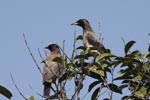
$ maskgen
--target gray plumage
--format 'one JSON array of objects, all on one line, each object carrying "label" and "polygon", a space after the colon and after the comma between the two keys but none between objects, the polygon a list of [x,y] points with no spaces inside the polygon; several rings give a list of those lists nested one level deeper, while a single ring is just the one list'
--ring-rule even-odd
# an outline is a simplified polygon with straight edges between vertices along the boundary
[{"label": "gray plumage", "polygon": [[98,54],[102,54],[107,52],[107,51],[104,46],[96,35],[93,31],[91,27],[89,22],[87,22],[89,21],[85,19],[81,19],[77,21],[71,24],[71,25],[75,25],[79,26],[83,28],[83,43],[86,48],[93,47],[94,47],[98,48],[98,52],[94,50],[93,52],[97,52]]},{"label": "gray plumage", "polygon": [[[43,83],[44,87],[43,96],[45,97],[49,97],[50,93],[50,91],[51,83],[55,83],[56,78],[59,77],[60,73],[61,65],[58,63],[53,61],[53,59],[57,58],[55,57],[60,57],[61,55],[59,48],[59,46],[55,44],[52,44],[48,46],[45,48],[51,51],[51,52],[46,58],[43,62],[45,64],[43,70]],[[48,82],[51,80],[53,82]]]}]

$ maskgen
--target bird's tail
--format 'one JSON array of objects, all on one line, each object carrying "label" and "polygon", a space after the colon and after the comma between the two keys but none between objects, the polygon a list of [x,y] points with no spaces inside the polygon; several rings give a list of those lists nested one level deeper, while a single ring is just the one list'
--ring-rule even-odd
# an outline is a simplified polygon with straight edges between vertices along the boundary
[{"label": "bird's tail", "polygon": [[50,89],[51,83],[44,83],[44,87],[43,96],[45,97],[49,97],[50,95]]}]

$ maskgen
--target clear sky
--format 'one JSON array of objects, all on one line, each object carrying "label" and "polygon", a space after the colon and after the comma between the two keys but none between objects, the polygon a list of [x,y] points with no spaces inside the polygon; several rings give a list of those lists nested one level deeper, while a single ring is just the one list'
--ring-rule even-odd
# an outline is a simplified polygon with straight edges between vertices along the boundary
[{"label": "clear sky", "polygon": [[[0,84],[8,88],[13,94],[12,100],[21,100],[22,98],[16,90],[10,78],[9,72],[11,72],[18,86],[25,96],[30,97],[28,96],[34,95],[36,100],[41,100],[41,98],[34,93],[29,87],[30,84],[34,89],[42,94],[43,88],[42,83],[42,79],[40,74],[32,60],[26,48],[23,38],[22,34],[25,33],[31,49],[39,65],[43,68],[37,49],[38,47],[43,53],[43,45],[47,45],[51,43],[57,43],[62,46],[62,40],[66,40],[65,45],[65,49],[68,56],[71,56],[72,47],[74,32],[76,29],[77,35],[82,34],[81,28],[69,25],[73,22],[81,18],[85,18],[89,20],[92,27],[96,34],[102,33],[102,37],[104,37],[104,42],[105,47],[111,49],[114,54],[119,55],[123,55],[123,46],[122,36],[126,42],[130,40],[135,40],[136,43],[133,49],[137,49],[142,51],[143,53],[147,52],[148,43],[149,41],[148,34],[150,31],[150,0],[73,0],[24,0],[0,0],[0,44],[1,48],[0,53]],[[118,100],[122,96],[118,95],[114,96],[114,100]],[[0,95],[0,100],[8,100],[6,99]],[[100,27],[98,26],[100,22]],[[89,98],[84,98],[86,100]],[[69,87],[67,91],[69,91]]]}]

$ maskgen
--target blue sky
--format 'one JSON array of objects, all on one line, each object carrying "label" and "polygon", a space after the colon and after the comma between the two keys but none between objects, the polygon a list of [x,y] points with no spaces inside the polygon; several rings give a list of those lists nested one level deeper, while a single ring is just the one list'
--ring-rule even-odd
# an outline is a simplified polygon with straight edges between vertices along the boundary
[{"label": "blue sky", "polygon": [[[148,34],[150,31],[150,14],[149,12],[150,8],[149,3],[150,5],[150,0],[94,0],[96,1],[88,0],[78,0],[72,1],[68,0],[64,1],[56,0],[0,0],[0,44],[1,48],[0,57],[1,61],[0,62],[0,84],[6,87],[12,91],[13,95],[12,100],[18,100],[22,99],[16,90],[11,81],[9,73],[11,72],[17,84],[20,89],[27,97],[33,95],[35,96],[35,99],[42,99],[34,93],[29,87],[30,84],[34,89],[42,94],[43,89],[41,76],[31,58],[26,48],[23,38],[22,34],[25,33],[31,49],[33,53],[36,58],[39,65],[43,68],[43,66],[40,62],[41,60],[38,54],[37,48],[40,48],[41,52],[43,52],[43,45],[47,45],[51,43],[57,43],[62,46],[62,41],[65,40],[65,49],[68,56],[71,56],[72,47],[74,32],[76,29],[77,35],[82,34],[81,28],[69,25],[73,22],[81,18],[85,18],[89,20],[93,29],[98,36],[101,32],[104,39],[103,43],[107,48],[111,49],[114,54],[119,55],[123,55],[123,51],[124,47],[123,43],[122,38],[123,37],[125,41],[133,40],[137,41],[133,49],[137,49],[142,51],[143,53],[147,52],[148,43],[149,41]],[[0,95],[0,100],[5,100],[7,99]],[[121,96],[117,95],[117,98]],[[100,27],[98,26],[100,22]]]}]

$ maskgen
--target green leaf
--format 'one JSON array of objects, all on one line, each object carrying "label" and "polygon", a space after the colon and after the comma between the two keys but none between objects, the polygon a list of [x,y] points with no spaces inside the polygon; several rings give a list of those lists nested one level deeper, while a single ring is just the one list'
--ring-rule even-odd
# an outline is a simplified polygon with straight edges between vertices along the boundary
[{"label": "green leaf", "polygon": [[99,74],[99,76],[104,76],[104,70],[98,70],[97,66],[94,65],[89,67],[89,71],[90,71],[96,74]]},{"label": "green leaf", "polygon": [[118,87],[121,89],[123,89],[129,86],[126,84],[124,84]]},{"label": "green leaf", "polygon": [[87,47],[81,46],[80,46],[75,49],[80,50],[84,50],[85,52],[86,48]]},{"label": "green leaf", "polygon": [[92,95],[91,100],[96,100],[96,98],[98,94],[100,91],[100,87],[98,88],[94,91]]},{"label": "green leaf", "polygon": [[4,87],[0,85],[0,94],[1,94],[9,99],[11,99],[12,95],[12,94],[9,90]]},{"label": "green leaf", "polygon": [[93,86],[94,87],[100,83],[102,81],[95,81],[89,85],[88,93],[89,92],[92,90]]},{"label": "green leaf", "polygon": [[137,91],[135,93],[136,96],[144,98],[146,94],[146,90],[147,91],[145,87],[142,87]]},{"label": "green leaf", "polygon": [[135,77],[131,80],[134,82],[141,80],[143,78],[139,75]]},{"label": "green leaf", "polygon": [[132,52],[131,55],[141,55],[140,51],[138,50],[136,50]]},{"label": "green leaf", "polygon": [[61,65],[63,61],[62,60],[60,57],[57,57],[53,59],[54,62],[61,63]]},{"label": "green leaf", "polygon": [[111,91],[112,90],[114,92],[121,94],[122,94],[122,92],[121,87],[120,89],[117,85],[113,84],[109,83],[111,84],[108,84],[108,85]]},{"label": "green leaf", "polygon": [[112,99],[104,98],[106,99],[102,99],[105,100],[110,100]]},{"label": "green leaf", "polygon": [[91,51],[92,50],[99,50],[98,47],[89,47],[88,49]]},{"label": "green leaf", "polygon": [[127,80],[133,78],[130,76],[125,74],[122,76],[120,76],[114,79],[115,80]]},{"label": "green leaf", "polygon": [[78,35],[80,36],[76,37],[76,40],[83,40],[83,36],[82,35]]},{"label": "green leaf", "polygon": [[77,57],[76,55],[74,59],[87,59],[89,58],[85,55],[77,55]]},{"label": "green leaf", "polygon": [[28,99],[30,100],[34,100],[34,97],[32,96]]},{"label": "green leaf", "polygon": [[109,53],[103,53],[105,54],[98,55],[95,60],[97,62],[105,58],[113,57],[117,57],[116,56]]},{"label": "green leaf", "polygon": [[[64,70],[68,69],[67,68],[67,57],[65,56],[63,56],[62,62],[64,63],[62,65]],[[71,61],[74,63],[74,60]]]},{"label": "green leaf", "polygon": [[150,46],[149,44],[148,51],[149,53],[150,51]]},{"label": "green leaf", "polygon": [[[128,100],[126,99],[130,96],[123,96],[121,100]],[[131,98],[130,100],[132,100]]]},{"label": "green leaf", "polygon": [[150,52],[146,53],[148,54],[144,54],[144,58],[150,58]]},{"label": "green leaf", "polygon": [[46,82],[51,83],[52,83],[53,80],[51,79],[47,80],[46,81]]},{"label": "green leaf", "polygon": [[87,75],[93,78],[100,80],[102,80],[100,75],[91,71],[89,71]]},{"label": "green leaf", "polygon": [[130,49],[133,45],[135,42],[136,41],[129,41],[125,46],[125,54],[127,54],[128,53]]}]

